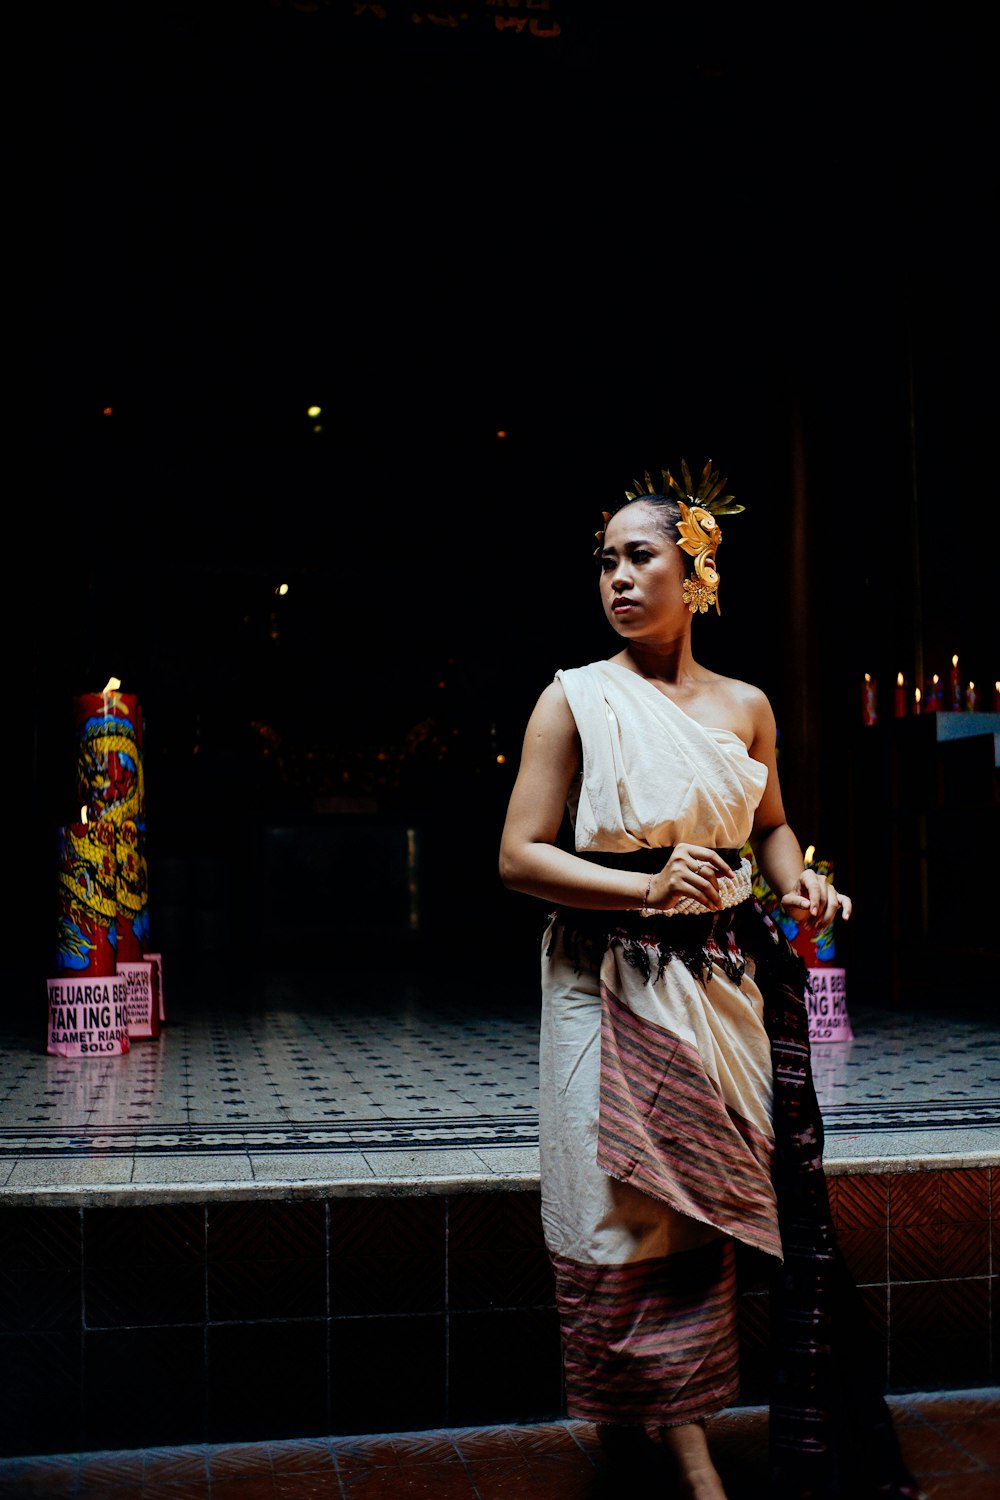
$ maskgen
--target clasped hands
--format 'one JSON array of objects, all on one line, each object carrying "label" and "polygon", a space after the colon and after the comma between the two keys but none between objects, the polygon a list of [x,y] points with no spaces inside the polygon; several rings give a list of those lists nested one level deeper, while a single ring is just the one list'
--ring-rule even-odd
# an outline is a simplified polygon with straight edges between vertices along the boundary
[{"label": "clasped hands", "polygon": [[[662,871],[650,879],[645,906],[668,910],[683,898],[692,898],[710,910],[722,910],[718,880],[733,876],[734,871],[718,851],[704,846],[683,843],[676,845]],[[837,890],[827,877],[813,868],[805,868],[798,876],[793,887],[780,895],[780,905],[787,916],[803,927],[820,930],[829,925],[839,913],[844,921],[849,920],[852,909],[851,899]]]}]

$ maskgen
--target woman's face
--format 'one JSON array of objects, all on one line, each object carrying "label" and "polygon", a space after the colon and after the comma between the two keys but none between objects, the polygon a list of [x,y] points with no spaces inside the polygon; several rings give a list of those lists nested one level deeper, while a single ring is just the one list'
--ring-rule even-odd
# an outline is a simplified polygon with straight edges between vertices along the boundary
[{"label": "woman's face", "polygon": [[681,594],[687,570],[684,555],[664,527],[665,518],[660,507],[637,501],[629,504],[612,516],[606,526],[600,558],[600,586],[602,602],[609,621],[618,633],[629,638],[668,628],[691,618]]}]

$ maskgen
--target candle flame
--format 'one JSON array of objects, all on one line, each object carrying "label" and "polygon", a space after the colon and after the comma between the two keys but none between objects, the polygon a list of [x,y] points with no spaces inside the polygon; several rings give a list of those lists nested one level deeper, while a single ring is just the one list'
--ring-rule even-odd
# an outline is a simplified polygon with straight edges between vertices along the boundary
[{"label": "candle flame", "polygon": [[915,693],[915,701],[918,705],[921,700],[921,689],[917,686],[914,691]]},{"label": "candle flame", "polygon": [[86,824],[88,820],[87,813],[87,807],[85,805],[81,807],[80,814],[80,820],[82,824]]},{"label": "candle flame", "polygon": [[958,661],[958,655],[954,654],[952,657],[952,664],[953,668],[957,667]]},{"label": "candle flame", "polygon": [[870,674],[866,672],[864,675],[866,683],[870,683],[872,679]]},{"label": "candle flame", "polygon": [[932,681],[935,686],[940,682],[939,674],[934,673],[932,679]]},{"label": "candle flame", "polygon": [[804,864],[807,866],[811,864],[815,856],[815,844],[810,844],[807,848],[804,855]]},{"label": "candle flame", "polygon": [[121,681],[116,677],[110,677],[107,684],[103,690],[103,694],[107,694],[113,692],[117,692],[121,687]]},{"label": "candle flame", "polygon": [[901,671],[897,675],[897,686],[902,687],[904,684],[904,677]]}]

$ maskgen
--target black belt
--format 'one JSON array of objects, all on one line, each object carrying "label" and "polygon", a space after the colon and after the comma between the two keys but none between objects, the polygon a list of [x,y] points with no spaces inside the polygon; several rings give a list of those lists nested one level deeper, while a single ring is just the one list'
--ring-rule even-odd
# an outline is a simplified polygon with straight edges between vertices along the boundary
[{"label": "black belt", "polygon": [[[632,870],[653,874],[662,870],[674,851],[674,845],[654,848],[644,848],[623,853],[596,851],[575,851],[583,858],[600,865],[615,869]],[[716,849],[717,853],[727,862],[732,870],[737,871],[742,867],[742,849]]]}]

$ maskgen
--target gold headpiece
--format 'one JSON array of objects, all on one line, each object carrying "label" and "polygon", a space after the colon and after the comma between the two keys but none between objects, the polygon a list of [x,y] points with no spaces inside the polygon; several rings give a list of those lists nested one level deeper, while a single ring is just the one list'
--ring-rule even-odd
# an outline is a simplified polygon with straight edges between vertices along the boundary
[{"label": "gold headpiece", "polygon": [[[626,502],[640,499],[645,495],[676,495],[680,512],[678,546],[694,559],[694,577],[684,580],[683,599],[691,613],[706,612],[712,604],[721,615],[718,599],[719,575],[715,568],[715,553],[722,540],[722,533],[717,521],[717,516],[741,513],[746,507],[733,503],[733,495],[723,493],[727,481],[712,469],[711,459],[705,464],[696,489],[686,462],[682,459],[681,470],[684,487],[680,486],[668,469],[662,469],[662,487],[657,487],[646,470],[642,481],[634,480],[635,490],[626,490]],[[599,544],[594,556],[600,555],[604,537],[604,529],[595,533]],[[605,528],[613,513],[603,512]]]}]

